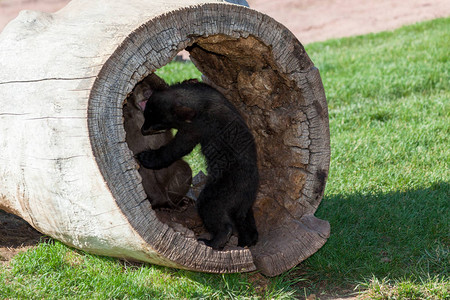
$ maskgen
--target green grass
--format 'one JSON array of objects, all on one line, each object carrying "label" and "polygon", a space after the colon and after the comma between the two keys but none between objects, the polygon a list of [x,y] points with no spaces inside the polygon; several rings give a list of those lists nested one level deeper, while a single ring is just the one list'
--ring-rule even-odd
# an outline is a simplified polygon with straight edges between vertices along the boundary
[{"label": "green grass", "polygon": [[201,72],[197,69],[195,67],[192,63],[188,62],[182,63],[184,62],[171,62],[162,68],[156,71],[156,74],[165,80],[170,85],[181,82],[188,79],[196,79],[200,81],[202,80],[201,77],[202,76]]},{"label": "green grass", "polygon": [[385,278],[381,280],[374,278],[367,282],[360,285],[368,290],[362,295],[361,299],[374,299],[378,300],[391,299],[450,299],[450,288],[447,280],[437,277],[433,278],[428,278],[424,280],[416,281],[412,281],[407,278],[392,281]]},{"label": "green grass", "polygon": [[295,283],[290,279],[265,283],[263,289],[258,290],[251,282],[252,278],[264,277],[258,274],[237,274],[219,275],[205,274],[149,265],[133,264],[110,258],[93,255],[72,249],[57,241],[41,242],[36,248],[20,254],[14,258],[9,267],[0,270],[0,298],[27,299],[65,299],[69,298],[86,299],[194,299],[202,298],[213,299],[248,299],[253,295],[259,295],[269,298],[291,298],[295,291],[284,282]]},{"label": "green grass", "polygon": [[247,277],[237,274],[224,276],[220,275],[209,275],[155,266],[145,266],[135,265],[113,259],[91,255],[72,250],[59,242],[43,242],[34,249],[26,253],[17,255],[12,262],[9,270],[2,270],[0,277],[0,295],[6,296],[10,298],[33,299],[50,298],[55,299],[74,298],[97,299],[122,299],[126,298],[171,299],[211,298],[215,299],[242,298],[255,292]]},{"label": "green grass", "polygon": [[[330,172],[325,195],[316,215],[330,222],[332,230],[329,240],[317,253],[290,271],[274,278],[267,278],[258,273],[218,275],[204,274],[148,265],[134,265],[114,259],[96,256],[73,250],[57,242],[43,242],[37,247],[15,257],[9,267],[0,268],[0,298],[80,298],[109,299],[113,298],[174,299],[206,298],[210,299],[293,299],[314,293],[320,298],[323,293],[350,293],[355,286],[365,299],[450,299],[450,271],[450,87],[449,37],[450,17],[413,25],[393,31],[306,45],[307,52],[321,71],[329,105],[332,152]],[[177,63],[160,70],[158,74],[171,83],[189,78],[200,78],[200,73],[190,64]],[[198,163],[199,157],[191,157],[189,161]],[[193,169],[204,168],[201,163]]]},{"label": "green grass", "polygon": [[353,284],[358,281],[363,282],[374,275],[376,280],[387,279],[394,288],[402,289],[402,282],[411,282],[420,286],[422,282],[444,282],[447,287],[445,292],[434,298],[443,299],[449,294],[450,257],[449,253],[450,237],[450,88],[450,73],[448,28],[450,21],[446,18],[407,27],[394,31],[311,44],[305,48],[321,72],[329,105],[332,155],[330,172],[325,197],[316,214],[320,218],[326,219],[331,223],[332,235],[326,245],[317,253],[297,268],[304,269],[310,277],[337,285]]}]

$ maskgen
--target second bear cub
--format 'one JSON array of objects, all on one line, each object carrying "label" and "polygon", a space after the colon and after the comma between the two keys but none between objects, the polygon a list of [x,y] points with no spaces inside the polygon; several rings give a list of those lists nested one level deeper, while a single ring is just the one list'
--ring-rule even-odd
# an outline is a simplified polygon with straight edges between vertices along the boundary
[{"label": "second bear cub", "polygon": [[196,145],[200,143],[202,152],[206,158],[207,166],[207,181],[197,200],[197,209],[207,231],[212,235],[212,239],[203,241],[215,249],[223,249],[235,228],[238,234],[238,246],[251,246],[257,243],[258,237],[252,206],[256,198],[259,180],[256,149],[254,139],[248,127],[236,108],[220,92],[208,85],[201,83],[184,82],[162,90],[153,91],[146,104],[144,112],[145,120],[141,130],[143,135],[156,134],[174,128],[178,130],[176,136],[167,144],[159,148],[142,152],[136,155],[142,166],[152,169],[159,169],[167,167],[192,151]]}]

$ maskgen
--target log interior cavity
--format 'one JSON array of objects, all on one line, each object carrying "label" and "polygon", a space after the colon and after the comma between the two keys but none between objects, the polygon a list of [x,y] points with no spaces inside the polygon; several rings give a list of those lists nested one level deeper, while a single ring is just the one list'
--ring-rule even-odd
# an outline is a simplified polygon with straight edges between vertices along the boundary
[{"label": "log interior cavity", "polygon": [[305,213],[304,207],[298,203],[299,196],[306,180],[307,166],[309,159],[309,142],[308,121],[302,110],[306,103],[296,84],[290,80],[278,69],[271,52],[271,48],[251,35],[245,38],[234,38],[221,35],[214,35],[209,37],[199,38],[189,49],[193,61],[206,78],[208,82],[219,89],[231,101],[236,105],[245,118],[254,135],[257,144],[259,167],[261,179],[260,190],[257,202],[255,206],[255,215],[263,242],[265,234],[279,222],[279,215],[287,209],[293,216],[301,216]]},{"label": "log interior cavity", "polygon": [[[258,151],[258,167],[260,171],[261,181],[257,201],[254,206],[255,217],[260,235],[258,244],[251,249],[254,259],[264,257],[267,252],[276,251],[277,247],[288,245],[287,239],[292,237],[279,236],[280,230],[287,230],[288,223],[309,213],[313,208],[309,197],[301,197],[307,178],[311,147],[310,132],[310,123],[307,117],[308,107],[301,90],[296,82],[280,70],[273,56],[272,48],[253,36],[237,38],[220,34],[204,37],[197,37],[187,49],[194,64],[203,74],[204,81],[219,89],[240,111],[254,134]],[[193,202],[186,202],[186,206],[175,209],[155,210],[158,219],[187,238],[197,238],[205,234]],[[224,251],[236,248],[237,240],[234,236],[227,245]]]}]

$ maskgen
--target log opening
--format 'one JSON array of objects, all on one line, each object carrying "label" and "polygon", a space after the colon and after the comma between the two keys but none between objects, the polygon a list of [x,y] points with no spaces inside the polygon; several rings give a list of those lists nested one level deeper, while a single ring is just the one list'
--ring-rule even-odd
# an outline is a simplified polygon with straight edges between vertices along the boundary
[{"label": "log opening", "polygon": [[[318,250],[325,242],[329,234],[329,224],[313,216],[322,197],[328,173],[330,153],[327,105],[319,73],[296,38],[282,25],[265,15],[242,6],[227,4],[222,0],[116,0],[72,0],[65,8],[54,14],[24,11],[0,33],[0,99],[0,134],[3,138],[0,169],[0,208],[19,215],[41,232],[84,251],[186,269],[209,272],[242,272],[258,269],[267,275],[276,275],[291,268]],[[146,194],[157,195],[158,189],[144,191],[144,183],[132,154],[135,145],[129,140],[130,132],[124,111],[124,103],[138,82],[169,62],[183,49],[190,51],[193,62],[204,75],[206,81],[220,90],[236,105],[246,119],[256,138],[261,182],[254,213],[261,238],[255,246],[248,249],[230,247],[218,252],[198,242],[190,230],[192,225],[181,222],[167,222],[151,206]],[[180,171],[173,181],[174,194],[183,193],[190,180],[189,168],[179,162]]]},{"label": "log opening", "polygon": [[[327,108],[319,74],[298,40],[284,27],[265,15],[239,6],[216,4],[203,4],[174,11],[151,20],[129,35],[103,67],[91,93],[89,107],[89,125],[94,152],[101,170],[120,208],[135,229],[145,241],[154,246],[158,253],[190,269],[200,269],[211,272],[230,272],[252,270],[256,267],[269,275],[278,274],[308,257],[324,244],[329,232],[329,224],[312,216],[322,197],[328,172],[329,154],[329,140]],[[205,75],[205,81],[219,89],[239,108],[253,132],[257,143],[261,178],[260,192],[254,210],[260,237],[258,244],[250,249],[236,249],[216,252],[198,243],[193,235],[174,230],[162,222],[155,222],[156,215],[146,198],[132,154],[126,143],[121,111],[123,101],[139,81],[172,60],[178,52],[184,49],[188,50],[195,65]]]}]

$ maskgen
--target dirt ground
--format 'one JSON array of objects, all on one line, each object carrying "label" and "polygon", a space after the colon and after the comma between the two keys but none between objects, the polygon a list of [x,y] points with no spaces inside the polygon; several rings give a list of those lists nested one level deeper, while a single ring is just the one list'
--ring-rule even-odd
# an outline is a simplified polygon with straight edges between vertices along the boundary
[{"label": "dirt ground", "polygon": [[[404,25],[431,19],[450,16],[450,0],[405,0],[401,1],[391,0],[267,0],[248,0],[251,8],[268,14],[291,30],[303,44],[329,39],[394,29]],[[7,263],[15,254],[36,244],[42,235],[31,227],[23,220],[0,210],[0,263]],[[0,0],[0,33],[9,21],[16,17],[20,10],[27,9],[49,12],[54,12],[65,6],[70,1],[66,0]]]},{"label": "dirt ground", "polygon": [[[450,1],[446,0],[362,0],[247,0],[251,8],[267,14],[283,24],[293,32],[301,42],[305,44],[316,41],[322,41],[328,39],[349,36],[394,29],[407,24],[411,24],[419,21],[450,16]],[[10,20],[16,17],[20,10],[27,9],[49,12],[54,12],[65,6],[70,0],[0,0],[0,32]]]}]

